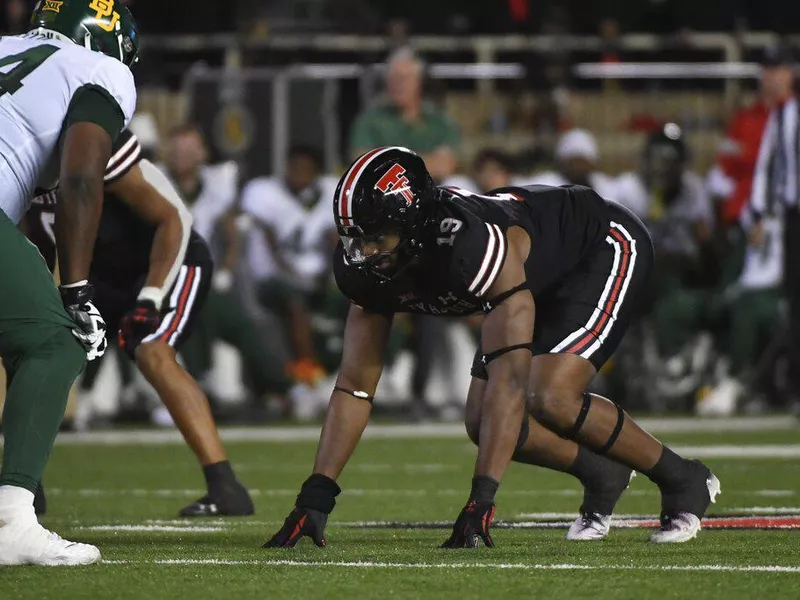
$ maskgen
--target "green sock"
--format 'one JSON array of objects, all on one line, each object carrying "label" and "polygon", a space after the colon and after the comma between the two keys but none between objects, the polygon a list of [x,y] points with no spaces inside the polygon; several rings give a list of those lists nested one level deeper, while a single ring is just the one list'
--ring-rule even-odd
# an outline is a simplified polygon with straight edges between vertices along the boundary
[{"label": "green sock", "polygon": [[[3,428],[5,440],[0,478],[0,485],[10,485],[25,488],[35,493],[47,462],[65,410],[70,389],[85,362],[85,353],[67,328],[55,330],[54,334],[15,361],[8,361],[10,377],[3,414]],[[54,330],[46,329],[45,335]]]}]

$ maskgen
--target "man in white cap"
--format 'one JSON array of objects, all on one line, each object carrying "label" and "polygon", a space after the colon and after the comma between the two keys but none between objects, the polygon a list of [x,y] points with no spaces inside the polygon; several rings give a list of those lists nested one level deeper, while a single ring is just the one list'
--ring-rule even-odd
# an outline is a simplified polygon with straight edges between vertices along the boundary
[{"label": "man in white cap", "polygon": [[592,188],[601,196],[608,199],[613,199],[613,179],[607,175],[597,170],[597,165],[599,154],[595,138],[589,131],[582,129],[573,129],[561,135],[555,150],[556,169],[528,176],[523,176],[514,181],[514,185],[531,185],[535,184],[557,186],[570,184],[581,185]]}]

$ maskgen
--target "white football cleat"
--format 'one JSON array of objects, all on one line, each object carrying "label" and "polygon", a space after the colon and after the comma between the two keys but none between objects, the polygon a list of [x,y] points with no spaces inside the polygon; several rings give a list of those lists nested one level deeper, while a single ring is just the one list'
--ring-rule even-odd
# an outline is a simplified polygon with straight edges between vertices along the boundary
[{"label": "white football cleat", "polygon": [[[661,514],[661,528],[650,535],[650,542],[655,543],[682,543],[695,538],[701,529],[701,520],[697,515],[686,511],[679,511],[672,514]],[[720,480],[710,472],[706,480],[709,503],[715,503],[716,497],[721,491]]]},{"label": "white football cleat", "polygon": [[41,526],[31,510],[30,514],[26,512],[20,513],[13,518],[0,522],[0,565],[29,565],[62,566],[87,565],[100,561],[101,555],[96,546],[68,541]]},{"label": "white football cleat", "polygon": [[661,518],[661,528],[650,535],[650,541],[653,543],[680,543],[688,541],[696,537],[701,528],[701,523],[699,518],[693,514],[688,512],[680,512],[673,515],[663,515]]},{"label": "white football cleat", "polygon": [[585,512],[580,515],[570,527],[566,535],[566,539],[572,541],[592,541],[601,540],[608,536],[610,530],[611,520],[611,515],[601,515],[597,513],[593,513]]}]

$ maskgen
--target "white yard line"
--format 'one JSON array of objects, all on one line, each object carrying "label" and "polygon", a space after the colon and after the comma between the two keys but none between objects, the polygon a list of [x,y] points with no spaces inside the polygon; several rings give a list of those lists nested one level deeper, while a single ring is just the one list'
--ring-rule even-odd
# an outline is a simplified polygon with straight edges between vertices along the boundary
[{"label": "white yard line", "polygon": [[138,532],[223,532],[227,530],[223,527],[219,526],[199,525],[162,525],[148,524],[144,525],[124,524],[118,525],[100,525],[76,527],[76,529],[96,531],[115,531]]},{"label": "white yard line", "polygon": [[791,444],[755,445],[747,444],[745,445],[708,445],[672,446],[673,450],[678,454],[693,458],[715,458],[738,459],[759,459],[766,458],[773,459],[800,458],[800,444]]},{"label": "white yard line", "polygon": [[[790,415],[769,417],[739,417],[715,419],[701,418],[643,418],[637,421],[642,427],[656,434],[675,433],[757,431],[796,429],[799,421]],[[103,431],[77,433],[67,432],[59,434],[56,443],[60,445],[81,445],[86,444],[109,445],[123,445],[127,444],[150,445],[184,443],[177,430],[165,431],[148,429],[143,430]],[[364,438],[379,439],[466,438],[463,423],[431,423],[420,424],[370,425],[365,432]],[[302,427],[221,428],[220,432],[225,442],[285,442],[316,441],[319,437],[320,426]]]},{"label": "white yard line", "polygon": [[286,560],[236,560],[214,559],[171,559],[167,560],[137,561],[133,560],[107,560],[102,563],[109,566],[120,565],[200,566],[264,566],[317,568],[321,567],[385,569],[480,569],[503,570],[545,570],[564,571],[587,570],[650,571],[736,572],[800,573],[800,566],[770,565],[719,565],[715,564],[703,565],[591,565],[566,563],[558,564],[490,563],[475,562],[465,563],[412,563],[365,561],[308,561]]},{"label": "white yard line", "polygon": [[[168,498],[177,497],[190,497],[203,495],[206,491],[199,489],[131,489],[115,488],[101,489],[95,488],[71,489],[47,487],[47,493],[55,496],[62,495],[76,495],[85,497],[106,496],[160,497]],[[342,491],[345,496],[385,496],[408,497],[443,496],[456,496],[465,494],[465,490],[461,488],[419,489],[373,489],[349,488]],[[582,489],[504,489],[503,495],[530,497],[578,497],[583,495]],[[725,497],[736,496],[777,497],[792,497],[799,494],[796,490],[737,490],[725,489]],[[273,489],[249,489],[251,496],[277,497],[296,496],[298,490],[294,488],[275,488]],[[642,497],[658,496],[659,490],[653,489],[627,490],[624,495]]]}]

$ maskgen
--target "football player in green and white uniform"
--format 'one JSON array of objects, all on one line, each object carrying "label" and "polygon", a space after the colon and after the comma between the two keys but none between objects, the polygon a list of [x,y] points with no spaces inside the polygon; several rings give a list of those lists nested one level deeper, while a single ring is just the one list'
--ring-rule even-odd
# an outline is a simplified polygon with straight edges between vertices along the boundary
[{"label": "football player in green and white uniform", "polygon": [[[92,302],[93,290],[87,279],[103,200],[103,179],[114,141],[131,119],[137,97],[130,67],[138,58],[138,35],[131,14],[118,0],[41,0],[34,10],[28,34],[0,38],[0,279],[3,283],[3,301],[0,305],[0,351],[9,381],[3,419],[5,441],[0,479],[0,564],[76,565],[97,562],[101,554],[95,546],[67,541],[41,527],[34,513],[33,499],[64,412],[70,388],[86,361],[100,356],[105,350],[105,322]],[[37,192],[59,185],[60,197],[54,224],[62,285],[57,292],[44,260],[16,227]]]}]

